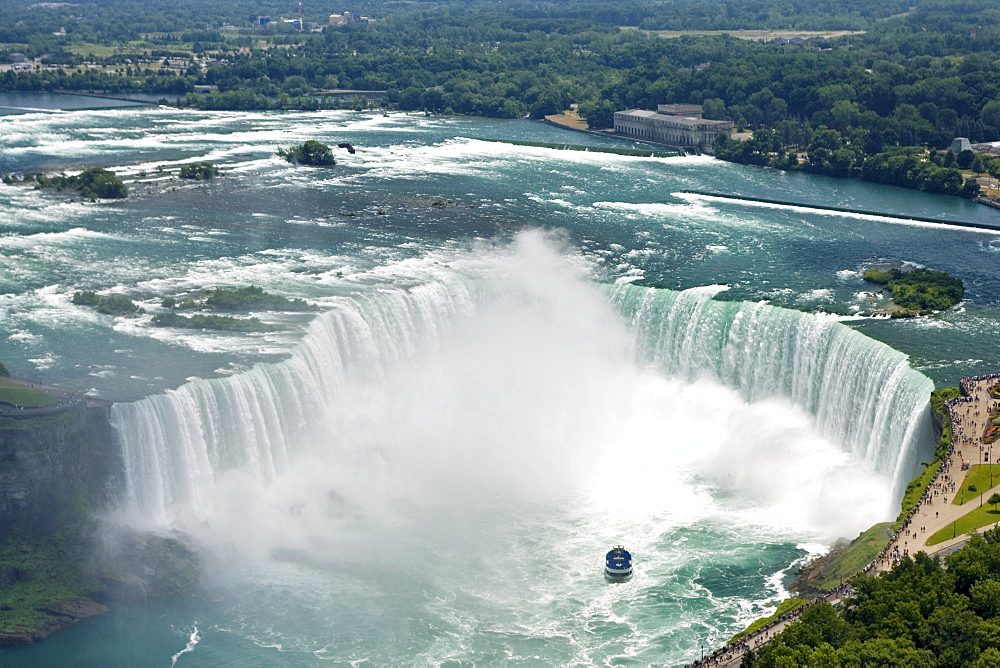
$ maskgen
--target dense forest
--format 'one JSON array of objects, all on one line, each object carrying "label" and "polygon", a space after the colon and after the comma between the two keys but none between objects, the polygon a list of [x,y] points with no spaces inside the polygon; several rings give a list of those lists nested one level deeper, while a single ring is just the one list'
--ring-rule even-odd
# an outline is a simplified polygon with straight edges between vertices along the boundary
[{"label": "dense forest", "polygon": [[[799,13],[803,0],[784,3],[683,0],[626,4],[604,12],[592,3],[372,3],[354,7],[322,2],[309,9],[318,26],[333,9],[375,14],[377,23],[324,28],[321,32],[298,32],[284,24],[263,30],[250,29],[257,14],[295,16],[294,3],[262,2],[249,12],[247,2],[179,3],[95,0],[50,8],[13,0],[2,0],[3,14],[14,19],[0,28],[0,57],[16,51],[62,68],[3,73],[0,88],[10,90],[75,89],[183,94],[200,84],[216,86],[229,105],[261,105],[260,96],[288,101],[323,88],[389,89],[391,101],[403,108],[509,117],[556,112],[576,103],[607,101],[611,108],[646,107],[669,101],[708,103],[708,116],[730,119],[745,128],[780,127],[783,138],[803,144],[801,134],[822,125],[842,133],[864,128],[867,143],[945,146],[956,134],[980,141],[1000,136],[1000,7],[992,0],[922,0],[912,12],[886,19],[882,15],[909,3],[885,2],[876,13],[857,0],[834,0]],[[690,35],[668,40],[620,25],[647,25],[659,14],[670,16],[671,27],[690,29],[769,27],[862,28],[869,32],[830,40],[826,45],[783,45],[719,36]],[[794,21],[775,15],[779,5]],[[219,32],[226,23],[238,31]]]},{"label": "dense forest", "polygon": [[[343,88],[386,91],[385,103],[395,108],[507,118],[555,114],[575,103],[592,127],[609,127],[615,110],[676,102],[703,103],[706,118],[731,120],[738,128],[756,131],[752,140],[717,147],[717,154],[727,160],[866,179],[949,194],[975,196],[979,186],[959,171],[963,167],[1000,177],[999,161],[955,164],[956,156],[928,151],[945,149],[956,135],[978,142],[1000,140],[1000,5],[994,0],[894,0],[878,4],[847,0],[814,3],[803,0],[630,0],[610,6],[591,2],[369,1],[308,3],[305,30],[281,20],[297,17],[297,4],[287,0],[238,1],[86,0],[71,4],[0,0],[5,21],[0,28],[0,63],[16,52],[36,61],[25,71],[0,72],[0,90],[57,90],[152,93],[188,106],[215,109],[313,109],[342,103],[316,93]],[[739,31],[757,28],[864,31],[797,44],[740,39]],[[347,10],[375,21],[328,26],[327,15]],[[735,34],[687,34],[666,38],[652,30],[730,30]],[[265,28],[258,23],[263,14],[275,19]]]}]

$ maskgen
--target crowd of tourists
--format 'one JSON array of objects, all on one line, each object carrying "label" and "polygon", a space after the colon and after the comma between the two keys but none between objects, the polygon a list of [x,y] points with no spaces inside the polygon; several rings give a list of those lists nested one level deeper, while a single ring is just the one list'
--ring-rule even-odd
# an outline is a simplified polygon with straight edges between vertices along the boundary
[{"label": "crowd of tourists", "polygon": [[824,594],[775,618],[759,629],[715,651],[710,655],[688,665],[689,668],[700,668],[706,666],[722,666],[734,661],[747,651],[755,649],[765,644],[778,634],[782,629],[778,627],[797,620],[802,613],[817,603],[825,601],[834,604],[845,598],[850,597],[855,591],[849,583],[844,583]]}]

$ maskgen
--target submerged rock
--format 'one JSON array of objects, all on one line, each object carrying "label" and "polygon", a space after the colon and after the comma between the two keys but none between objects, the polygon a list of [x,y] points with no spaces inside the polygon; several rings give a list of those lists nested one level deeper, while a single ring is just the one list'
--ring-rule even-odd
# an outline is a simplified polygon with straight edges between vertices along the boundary
[{"label": "submerged rock", "polygon": [[101,574],[102,591],[99,598],[111,602],[131,603],[144,601],[151,597],[176,594],[188,590],[199,581],[201,570],[200,554],[188,536],[178,533],[166,536],[145,532],[138,532],[126,527],[112,527],[106,537],[103,554],[98,557],[98,569]]}]

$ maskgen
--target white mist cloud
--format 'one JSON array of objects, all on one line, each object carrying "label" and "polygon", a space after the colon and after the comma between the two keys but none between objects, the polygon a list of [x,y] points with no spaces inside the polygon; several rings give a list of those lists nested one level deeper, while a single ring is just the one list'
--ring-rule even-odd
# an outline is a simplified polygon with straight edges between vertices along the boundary
[{"label": "white mist cloud", "polygon": [[359,543],[388,545],[385,558],[405,559],[400,534],[455,540],[484,523],[511,521],[518,508],[547,508],[571,516],[594,535],[649,541],[706,518],[746,523],[808,538],[852,535],[887,512],[889,483],[816,434],[812,419],[781,400],[747,404],[737,393],[711,381],[682,382],[634,365],[631,333],[599,288],[585,279],[590,269],[556,237],[535,231],[520,234],[510,246],[479,248],[446,262],[407,262],[408,278],[427,272],[424,283],[374,299],[327,327],[316,327],[300,356],[233,377],[192,383],[163,398],[134,405],[135,439],[155,442],[155,447],[132,444],[137,506],[181,527],[212,544],[264,559],[276,548],[302,550],[312,558],[347,559]]}]

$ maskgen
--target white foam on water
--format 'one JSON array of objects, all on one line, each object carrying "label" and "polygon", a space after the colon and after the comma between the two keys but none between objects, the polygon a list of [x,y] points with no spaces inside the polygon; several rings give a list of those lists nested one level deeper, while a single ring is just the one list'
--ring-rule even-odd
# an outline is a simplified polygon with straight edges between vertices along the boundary
[{"label": "white foam on water", "polygon": [[171,667],[176,666],[179,658],[183,655],[194,651],[201,639],[201,637],[196,621],[192,626],[192,627],[185,647],[171,657]]},{"label": "white foam on water", "polygon": [[22,235],[18,234],[9,234],[0,236],[0,248],[24,248],[35,249],[41,246],[59,246],[76,245],[82,242],[98,242],[110,239],[120,239],[111,235],[93,231],[85,228],[73,228],[62,232],[46,232]]},{"label": "white foam on water", "polygon": [[829,303],[834,301],[834,290],[827,288],[819,288],[807,291],[799,295],[796,299],[797,302],[806,303],[825,302]]},{"label": "white foam on water", "polygon": [[718,209],[696,202],[680,204],[666,203],[642,203],[599,201],[592,204],[595,209],[612,211],[640,219],[666,220],[672,222],[682,222],[686,227],[695,222],[702,223],[723,224],[743,228],[766,229],[776,229],[774,224],[750,218],[740,218],[721,213]]}]

